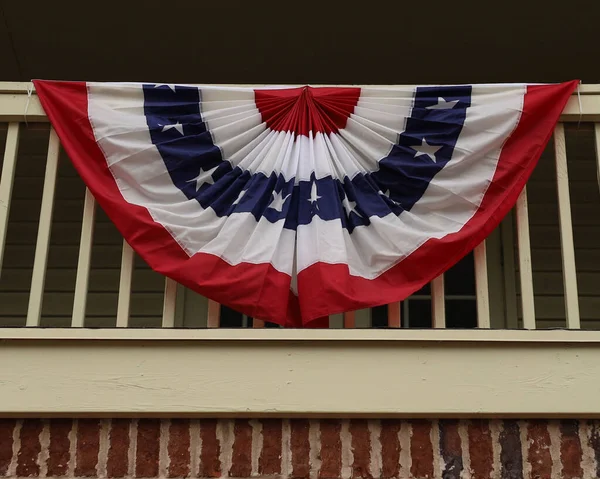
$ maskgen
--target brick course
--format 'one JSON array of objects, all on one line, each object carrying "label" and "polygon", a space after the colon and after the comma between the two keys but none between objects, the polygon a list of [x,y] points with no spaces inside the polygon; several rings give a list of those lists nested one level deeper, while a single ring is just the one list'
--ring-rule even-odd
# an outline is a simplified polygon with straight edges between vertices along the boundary
[{"label": "brick course", "polygon": [[233,420],[83,419],[21,420],[0,420],[0,477],[210,478],[231,477],[266,477],[286,479],[346,479],[437,478],[441,479],[522,478],[596,478],[600,469],[600,421],[492,420],[371,420],[237,419]]}]

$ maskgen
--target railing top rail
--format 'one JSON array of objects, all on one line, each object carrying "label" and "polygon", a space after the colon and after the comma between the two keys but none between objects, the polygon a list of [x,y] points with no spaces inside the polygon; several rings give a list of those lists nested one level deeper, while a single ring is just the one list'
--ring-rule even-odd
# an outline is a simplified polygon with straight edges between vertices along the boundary
[{"label": "railing top rail", "polygon": [[301,329],[228,328],[172,329],[167,328],[157,329],[115,328],[88,329],[84,328],[0,328],[0,340],[4,342],[9,341],[75,341],[82,340],[105,341],[201,341],[223,341],[260,343],[271,342],[362,342],[410,342],[429,343],[446,342],[499,344],[518,343],[534,344],[563,343],[573,343],[596,344],[600,343],[600,331],[586,330],[513,330],[473,329],[469,330],[451,329]]},{"label": "railing top rail", "polygon": [[[31,88],[35,92],[31,82],[0,82],[0,93],[27,93]],[[580,95],[600,94],[600,84],[580,84],[579,91]],[[273,85],[271,84],[224,83],[216,83],[210,85],[217,85],[225,87],[247,87],[258,88]],[[359,84],[362,86],[373,88],[406,87],[412,87],[417,85],[409,84]],[[311,84],[311,86],[320,87],[350,87],[357,86],[357,84]],[[192,85],[206,85],[203,83],[187,83],[181,83],[181,84]],[[279,85],[289,85],[285,83],[276,83]],[[290,83],[290,87],[299,85]],[[509,82],[504,84],[510,85]]]},{"label": "railing top rail", "polygon": [[[48,122],[47,118],[34,90],[30,99],[27,95],[33,85],[29,82],[0,82],[0,122],[20,121],[37,122]],[[593,121],[600,121],[600,83],[590,85],[580,85],[579,94],[575,92],[570,99],[560,119],[564,122]],[[259,87],[264,85],[239,85],[234,86]],[[390,85],[373,85],[373,87],[384,88]],[[341,85],[326,85],[330,86],[343,86]],[[232,86],[224,84],[221,86]]]}]

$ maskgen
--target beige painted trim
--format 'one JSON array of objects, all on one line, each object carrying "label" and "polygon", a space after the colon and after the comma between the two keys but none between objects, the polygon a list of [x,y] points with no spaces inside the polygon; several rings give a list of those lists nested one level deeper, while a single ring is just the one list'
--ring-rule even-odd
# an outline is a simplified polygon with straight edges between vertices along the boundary
[{"label": "beige painted trim", "polygon": [[[600,381],[600,333],[556,331],[541,332],[513,331],[430,331],[424,332],[386,331],[378,335],[378,331],[263,331],[255,329],[240,332],[237,339],[232,331],[186,331],[176,336],[177,331],[128,331],[139,338],[126,341],[103,340],[91,341],[83,338],[123,337],[123,331],[57,331],[71,340],[23,339],[28,335],[58,333],[54,331],[21,331],[22,340],[0,341],[0,376],[2,383],[1,416],[72,416],[241,416],[343,416],[466,417],[481,416],[562,417],[600,417]],[[162,341],[147,340],[154,335]],[[205,340],[207,335],[220,341]]]},{"label": "beige painted trim", "polygon": [[71,327],[83,327],[85,323],[88,288],[91,266],[91,258],[94,235],[96,204],[95,198],[89,189],[86,186],[80,241],[80,245],[74,293],[74,301]]},{"label": "beige painted trim", "polygon": [[573,227],[569,186],[565,130],[564,125],[559,123],[555,128],[554,135],[554,142],[558,200],[559,225],[560,231],[565,307],[567,327],[571,329],[580,329],[581,325],[579,307],[579,299],[577,283],[577,275],[575,257],[575,249],[573,235]]},{"label": "beige painted trim", "polygon": [[147,341],[148,345],[166,341],[181,341],[196,342],[200,341],[261,342],[315,342],[322,344],[339,342],[368,343],[372,342],[387,343],[420,342],[434,344],[439,342],[484,343],[600,343],[600,331],[568,330],[536,330],[470,329],[397,329],[282,329],[278,328],[260,329],[247,328],[169,329],[141,329],[123,328],[101,329],[67,328],[0,328],[0,345],[10,341],[37,341],[40,345],[47,341],[109,341],[124,342]]},{"label": "beige painted trim", "polygon": [[527,192],[527,187],[525,186],[518,197],[516,207],[516,222],[520,286],[523,327],[528,330],[532,330],[536,328],[535,304],[535,296],[533,282],[532,251],[531,247]]},{"label": "beige painted trim", "polygon": [[[47,122],[47,118],[37,96],[34,91],[28,103],[27,92],[30,83],[0,82],[0,121],[4,122],[17,121],[25,121],[25,111],[28,122]],[[581,85],[579,98],[576,93],[571,96],[564,110],[560,120],[566,122],[591,121],[600,121],[600,84],[596,85]],[[259,87],[265,85],[234,85],[238,86],[246,86]],[[369,86],[386,88],[386,85]],[[579,99],[581,100],[581,110],[580,108]]]},{"label": "beige painted trim", "polygon": [[50,244],[50,238],[52,226],[52,220],[56,188],[58,167],[61,145],[55,129],[51,126],[50,131],[46,165],[39,218],[34,260],[32,271],[32,277],[27,314],[26,325],[31,327],[40,325],[47,264]]},{"label": "beige painted trim", "polygon": [[8,125],[2,168],[0,170],[0,273],[1,275],[4,252],[6,241],[8,224],[15,174],[19,143],[20,130],[19,123],[13,122]]},{"label": "beige painted trim", "polygon": [[476,246],[473,252],[474,256],[475,279],[476,293],[477,321],[477,327],[483,329],[491,327],[490,312],[489,287],[488,262],[486,250],[486,242],[485,240]]},{"label": "beige painted trim", "polygon": [[[27,93],[28,89],[32,87],[32,82],[0,82],[0,91],[6,93]],[[580,84],[579,89],[581,95],[600,94],[600,84]],[[248,87],[255,88],[272,86],[274,84],[232,84],[224,83],[219,85],[225,87]],[[382,84],[384,85],[361,84],[361,86],[372,88],[407,87],[411,87],[416,85],[400,84]],[[315,84],[311,86],[319,87],[321,86],[332,87],[349,87],[358,86],[355,84]],[[291,87],[298,86],[303,86],[303,84],[283,84]],[[189,84],[196,86],[202,86],[206,84]],[[213,86],[218,84],[209,84]]]}]

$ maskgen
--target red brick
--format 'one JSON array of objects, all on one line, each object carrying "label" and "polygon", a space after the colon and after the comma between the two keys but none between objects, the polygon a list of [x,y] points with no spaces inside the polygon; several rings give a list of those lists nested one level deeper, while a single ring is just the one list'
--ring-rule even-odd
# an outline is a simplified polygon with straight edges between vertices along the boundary
[{"label": "red brick", "polygon": [[513,420],[502,421],[504,425],[499,437],[500,448],[501,478],[522,479],[523,475],[523,465],[522,448],[520,436],[520,428],[518,423]]},{"label": "red brick", "polygon": [[220,451],[220,445],[216,435],[217,424],[217,420],[209,419],[201,421],[200,434],[202,443],[201,454],[200,477],[215,478],[221,476],[221,464],[219,459]]},{"label": "red brick", "polygon": [[[503,425],[498,444],[493,444],[489,421],[481,420],[471,421],[468,426],[468,453],[459,433],[459,423],[454,420],[439,420],[439,444],[432,444],[431,421],[414,421],[412,425],[412,435],[410,439],[411,477],[430,478],[435,475],[448,479],[459,478],[465,456],[470,457],[471,478],[524,478],[524,463],[534,479],[552,478],[552,470],[557,470],[561,478],[595,477],[600,466],[600,428],[595,421],[588,421],[590,436],[586,446],[593,449],[594,460],[585,463],[583,457],[579,423],[573,420],[560,421],[560,434],[547,427],[547,422],[542,420],[518,422],[511,420],[493,422]],[[77,443],[72,445],[70,441],[73,421],[69,419],[49,420],[47,477],[66,477],[72,470],[77,477],[96,477],[101,428],[98,420],[78,420]],[[341,420],[324,420],[319,422],[321,446],[319,451],[312,451],[309,439],[309,421],[301,419],[290,420],[291,474],[280,479],[339,479],[341,475]],[[167,451],[169,459],[167,474],[168,478],[203,477],[220,477],[222,473],[216,420],[200,420],[200,451],[191,451],[190,420],[172,419],[169,424]],[[368,421],[353,418],[350,422],[350,446],[353,452],[352,479],[369,479],[372,460],[381,461],[382,479],[398,478],[402,472],[399,466],[401,448],[398,435],[402,430],[402,420],[382,420],[379,439],[382,457],[374,457]],[[160,446],[164,422],[156,420],[140,420],[138,425],[135,472],[136,477],[158,478]],[[14,475],[21,477],[38,477],[43,464],[38,464],[41,450],[40,437],[44,423],[39,420],[24,420],[19,433],[19,448]],[[258,459],[258,475],[275,477],[282,473],[282,421],[278,419],[260,420],[262,427],[261,450]],[[107,475],[111,478],[129,477],[130,421],[115,419],[111,423],[108,439]],[[247,477],[251,475],[253,440],[252,428],[247,420],[239,419],[234,422],[231,476]],[[0,476],[7,476],[13,458],[13,436],[16,420],[0,420]],[[558,445],[560,452],[559,463],[552,465],[550,445]],[[493,471],[494,448],[499,448],[501,470]],[[200,457],[200,466],[197,471],[190,471],[191,453]],[[439,448],[441,464],[433,464],[433,448]],[[319,458],[316,464],[309,464],[313,454]],[[522,433],[526,433],[527,444],[521,444]],[[73,458],[69,452],[74,445],[76,453]]]},{"label": "red brick", "polygon": [[332,420],[322,420],[320,424],[320,436],[321,448],[320,452],[321,462],[321,467],[319,473],[319,479],[335,479],[340,477],[341,473],[341,425],[340,421]]},{"label": "red brick", "polygon": [[539,420],[529,421],[527,432],[527,438],[529,443],[527,460],[531,467],[531,476],[539,479],[552,479],[552,459],[550,451],[551,439],[548,430],[546,421]]},{"label": "red brick", "polygon": [[588,426],[590,430],[589,446],[593,449],[596,462],[596,469],[595,473],[597,477],[600,477],[600,427],[596,421],[588,421]]},{"label": "red brick", "polygon": [[292,419],[290,422],[291,435],[290,442],[292,461],[292,478],[297,479],[304,479],[309,477],[310,473],[310,453],[309,430],[309,421],[301,419]]},{"label": "red brick", "polygon": [[79,477],[93,477],[97,476],[97,471],[96,467],[98,462],[100,435],[100,422],[97,420],[79,420],[77,427],[77,447],[75,475]]},{"label": "red brick", "polygon": [[0,419],[0,475],[2,476],[6,475],[7,471],[12,459],[13,453],[13,435],[16,424],[16,420],[8,419]]},{"label": "red brick", "polygon": [[401,449],[398,434],[401,428],[401,421],[394,419],[385,419],[381,421],[381,428],[380,441],[382,449],[382,477],[385,479],[395,478],[399,476],[400,470],[400,466],[399,462]]},{"label": "red brick", "polygon": [[232,464],[229,475],[232,477],[250,477],[252,470],[251,458],[252,452],[252,428],[248,421],[249,420],[235,420],[234,431],[234,438],[232,458]]},{"label": "red brick", "polygon": [[[493,448],[491,435],[488,422],[483,420],[472,420],[468,427],[469,448],[470,462],[472,474],[472,479],[490,479],[493,469]],[[499,471],[493,471],[497,474]]]},{"label": "red brick", "polygon": [[153,478],[157,476],[159,471],[160,435],[160,421],[151,419],[142,419],[138,421],[137,434],[136,462],[135,475],[137,477]]},{"label": "red brick", "polygon": [[412,426],[411,449],[412,464],[411,467],[411,475],[424,479],[428,479],[433,477],[433,447],[430,436],[431,434],[431,422],[423,420],[414,420],[410,422]]},{"label": "red brick", "polygon": [[37,462],[38,456],[41,451],[41,445],[39,440],[39,436],[43,428],[43,424],[41,420],[35,419],[24,420],[21,428],[20,435],[21,446],[18,455],[16,474],[21,477],[38,477],[40,468]]},{"label": "red brick", "polygon": [[169,462],[168,477],[172,478],[179,477],[188,477],[190,473],[190,424],[188,420],[180,419],[173,419],[170,424],[168,450]]},{"label": "red brick", "polygon": [[367,420],[351,420],[349,429],[351,436],[351,443],[354,459],[352,466],[352,478],[365,478],[372,479],[370,471],[370,453],[371,447],[370,434]]},{"label": "red brick", "polygon": [[73,421],[69,419],[50,420],[50,437],[49,452],[47,464],[47,475],[54,477],[66,476],[71,458],[70,451],[70,440],[69,435],[73,427]]},{"label": "red brick", "polygon": [[562,477],[565,479],[573,479],[582,477],[583,471],[581,466],[582,452],[579,434],[579,425],[577,420],[563,420],[560,424],[560,428],[562,436],[561,442],[560,453],[562,465]]},{"label": "red brick", "polygon": [[455,420],[439,420],[440,442],[439,446],[441,455],[445,465],[442,475],[445,479],[460,479],[463,468],[463,458],[461,440],[459,433],[459,423]]},{"label": "red brick", "polygon": [[111,478],[121,478],[127,476],[129,471],[129,461],[130,433],[131,421],[123,419],[112,419],[109,440],[109,446],[107,464],[107,475]]},{"label": "red brick", "polygon": [[261,453],[259,458],[258,471],[259,475],[266,475],[281,474],[282,440],[282,421],[277,419],[261,419],[263,444]]}]

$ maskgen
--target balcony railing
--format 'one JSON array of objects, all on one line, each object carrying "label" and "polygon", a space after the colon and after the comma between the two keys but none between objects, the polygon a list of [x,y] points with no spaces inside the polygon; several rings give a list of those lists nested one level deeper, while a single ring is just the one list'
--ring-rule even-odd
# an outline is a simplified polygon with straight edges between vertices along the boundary
[{"label": "balcony railing", "polygon": [[337,415],[472,416],[478,414],[514,416],[599,416],[597,398],[600,394],[600,332],[589,330],[600,329],[600,193],[597,175],[600,168],[600,85],[584,86],[569,100],[553,139],[516,207],[495,232],[461,263],[407,300],[366,311],[349,312],[330,318],[332,330],[270,330],[259,318],[247,318],[193,293],[147,268],[118,234],[62,154],[58,138],[50,126],[34,92],[29,95],[28,84],[0,84],[0,141],[4,141],[0,183],[0,376],[3,386],[0,414],[25,415],[103,414],[168,415]]},{"label": "balcony railing", "polygon": [[[74,285],[71,290],[47,283],[48,268],[57,186],[61,148],[57,135],[50,129],[46,151],[41,196],[34,207],[23,211],[11,209],[17,161],[32,161],[19,148],[20,141],[32,141],[30,131],[48,130],[47,120],[35,94],[28,90],[28,84],[0,84],[0,122],[5,126],[6,134],[0,182],[0,276],[5,284],[0,283],[0,295],[4,294],[4,309],[0,304],[0,316],[13,318],[0,326],[57,326],[79,328],[86,326],[119,328],[159,326],[157,321],[131,321],[132,281],[135,270],[135,254],[126,242],[122,242],[118,286],[115,314],[112,321],[106,317],[89,311],[89,287],[96,221],[96,206],[94,198],[88,190],[79,198],[68,195],[70,205],[83,204],[79,239],[75,240],[72,223],[68,230],[72,236],[69,244],[77,243],[78,255]],[[402,304],[394,303],[370,312],[347,312],[341,317],[331,319],[332,326],[340,328],[373,327],[401,328],[429,326],[435,328],[458,327],[536,329],[537,324],[527,191],[523,190],[513,213],[516,231],[511,231],[513,218],[505,219],[504,230],[496,232],[501,238],[496,260],[491,260],[487,241],[480,244],[472,253],[474,284],[473,291],[447,292],[444,275],[437,278],[426,288]],[[600,276],[600,262],[577,269],[570,194],[579,184],[569,182],[569,166],[565,128],[575,131],[594,129],[596,145],[600,145],[600,122],[600,86],[584,86],[570,100],[554,133],[553,148],[560,247],[564,293],[564,324],[551,324],[572,329],[581,328],[580,299],[578,288],[578,275],[596,265]],[[28,228],[37,227],[34,258],[29,271],[31,275],[26,312],[14,311],[14,299],[9,298],[10,278],[2,278],[3,257],[6,249],[7,231],[14,227],[24,229],[20,222],[26,217],[29,221]],[[204,319],[195,322],[182,320],[182,297],[186,292],[172,280],[165,278],[160,327],[169,328],[185,326],[215,328],[229,325],[231,321],[221,321],[222,307],[213,301],[195,302],[195,315]],[[475,301],[476,320],[447,324],[447,308],[455,301]],[[66,324],[63,304],[60,314],[48,313],[49,320],[44,322],[44,301],[59,301],[51,295],[69,290],[73,296],[60,296],[72,301],[69,324]],[[410,301],[422,311],[425,300],[431,316],[424,322],[410,317]],[[512,288],[512,298],[507,289],[500,302],[490,299],[499,281],[504,283],[502,287]],[[259,328],[266,326],[259,318],[242,319],[240,314],[237,323]],[[499,280],[497,273],[489,271],[490,263],[494,269],[499,263],[503,269]],[[36,226],[30,223],[35,210],[40,211]],[[53,274],[52,282],[67,281],[59,275]],[[15,231],[12,242],[20,243],[19,231]],[[596,168],[600,171],[600,155],[595,153]],[[591,203],[593,208],[600,217],[600,204]],[[498,308],[506,312],[499,321],[493,317],[499,318]],[[73,188],[75,177],[64,188]],[[20,315],[24,318],[23,323],[14,318]],[[60,320],[52,321],[52,316],[59,316]],[[29,206],[34,201],[27,197]],[[588,151],[582,155],[595,154]]]}]

